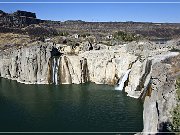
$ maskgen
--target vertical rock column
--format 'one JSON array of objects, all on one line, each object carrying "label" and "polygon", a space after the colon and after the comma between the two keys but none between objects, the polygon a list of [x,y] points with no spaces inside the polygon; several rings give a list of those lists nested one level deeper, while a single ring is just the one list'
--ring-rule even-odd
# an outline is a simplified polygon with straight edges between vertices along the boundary
[{"label": "vertical rock column", "polygon": [[81,83],[83,83],[88,82],[89,78],[88,72],[87,59],[83,58],[85,59],[80,60],[81,68]]}]

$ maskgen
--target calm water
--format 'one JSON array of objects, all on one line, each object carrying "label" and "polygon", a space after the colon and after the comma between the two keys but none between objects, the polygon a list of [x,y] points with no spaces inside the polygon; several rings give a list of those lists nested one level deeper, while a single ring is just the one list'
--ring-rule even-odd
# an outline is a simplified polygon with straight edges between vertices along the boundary
[{"label": "calm water", "polygon": [[88,132],[92,131],[96,132],[100,131],[107,132],[123,132],[130,131],[137,132],[142,131],[143,126],[142,117],[142,111],[143,107],[141,102],[132,98],[128,97],[120,91],[115,91],[114,87],[106,85],[97,85],[93,83],[84,84],[80,85],[61,85],[57,86],[53,85],[27,85],[18,83],[14,81],[9,80],[0,78],[0,131],[63,131],[71,131]]}]

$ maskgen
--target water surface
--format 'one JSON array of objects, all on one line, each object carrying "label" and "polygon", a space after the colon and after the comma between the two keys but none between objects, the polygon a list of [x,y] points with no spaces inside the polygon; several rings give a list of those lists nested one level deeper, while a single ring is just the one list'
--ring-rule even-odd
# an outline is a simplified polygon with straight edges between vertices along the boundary
[{"label": "water surface", "polygon": [[142,115],[142,111],[143,107],[140,101],[126,96],[123,92],[119,91],[115,91],[113,86],[103,85],[97,85],[93,83],[89,83],[77,85],[74,84],[70,85],[27,85],[18,83],[15,81],[0,78],[0,131],[15,131],[26,131],[31,132],[36,131],[45,132],[47,131],[52,132],[56,131],[63,132],[67,131],[72,132],[128,132],[138,132],[142,131],[143,125]]}]

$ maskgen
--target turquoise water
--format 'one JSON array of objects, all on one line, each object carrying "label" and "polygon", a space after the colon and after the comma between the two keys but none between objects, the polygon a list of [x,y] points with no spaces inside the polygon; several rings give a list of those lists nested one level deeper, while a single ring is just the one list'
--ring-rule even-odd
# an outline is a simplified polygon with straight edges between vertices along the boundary
[{"label": "turquoise water", "polygon": [[143,108],[142,103],[138,100],[128,97],[120,91],[115,91],[113,86],[103,85],[97,85],[93,83],[89,83],[77,85],[27,85],[18,83],[15,81],[0,78],[0,131],[8,131],[10,132],[21,131],[34,132],[32,131],[43,132],[47,131],[52,132],[68,132],[66,131],[73,132],[138,132],[142,131],[143,127],[143,115],[142,117]]}]

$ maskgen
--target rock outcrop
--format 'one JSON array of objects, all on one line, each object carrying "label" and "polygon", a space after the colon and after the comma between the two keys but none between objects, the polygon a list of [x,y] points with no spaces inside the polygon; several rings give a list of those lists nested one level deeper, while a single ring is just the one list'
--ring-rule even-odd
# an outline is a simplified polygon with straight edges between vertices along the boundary
[{"label": "rock outcrop", "polygon": [[[173,53],[168,53],[163,50],[157,50],[157,52],[151,52],[149,56],[142,57],[143,54],[139,55],[133,54],[126,51],[126,46],[110,47],[101,50],[81,51],[78,45],[76,49],[69,46],[65,46],[60,44],[57,45],[50,42],[42,43],[44,42],[36,42],[26,47],[21,47],[17,48],[13,47],[5,50],[0,53],[0,64],[1,68],[0,73],[1,77],[17,80],[17,81],[27,83],[42,83],[69,84],[74,83],[76,84],[88,82],[88,81],[97,83],[98,84],[109,84],[113,85],[117,84],[118,80],[123,77],[127,70],[131,69],[128,79],[124,88],[125,92],[130,96],[136,98],[143,97],[146,90],[149,85],[152,69],[152,65],[163,58],[170,57]],[[154,53],[155,57],[150,55]]]},{"label": "rock outcrop", "polygon": [[[1,77],[17,80],[17,81],[27,83],[43,83],[48,84],[46,83],[69,84],[74,83],[78,84],[90,81],[99,84],[116,84],[119,78],[122,77],[125,72],[136,62],[138,57],[134,55],[126,53],[123,48],[119,48],[119,50],[97,50],[82,52],[78,54],[74,55],[68,54],[63,54],[61,46],[57,46],[53,44],[49,43],[36,42],[28,47],[10,48],[12,49],[5,50],[0,53],[0,64],[1,68],[0,73]],[[133,82],[130,83],[133,84]]]},{"label": "rock outcrop", "polygon": [[25,11],[21,11],[19,10],[11,14],[6,13],[2,11],[0,11],[0,26],[7,27],[14,27],[18,28],[19,27],[23,27],[27,26],[31,24],[38,24],[44,22],[41,20],[36,18],[36,14],[34,13],[29,12]]},{"label": "rock outcrop", "polygon": [[177,100],[176,97],[175,81],[177,76],[180,75],[180,69],[179,71],[180,63],[180,54],[176,53],[171,54],[164,56],[160,56],[154,60],[151,71],[151,83],[146,93],[144,104],[143,118],[144,120],[144,128],[143,132],[154,132],[154,134],[158,132],[171,131],[172,131],[171,127],[172,119],[172,113],[174,108],[175,108]]},{"label": "rock outcrop", "polygon": [[37,44],[39,43],[36,44],[29,47],[13,48],[12,48],[5,50],[0,53],[0,76],[6,78],[16,80],[19,82],[30,83],[47,83],[47,79],[48,63],[49,59],[51,56],[51,54],[52,46],[48,46],[44,44]]}]

